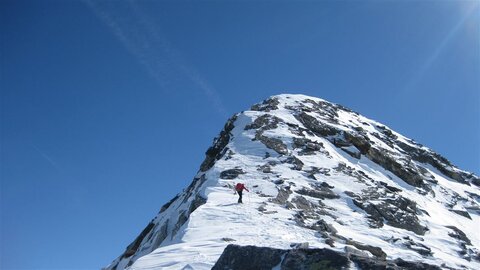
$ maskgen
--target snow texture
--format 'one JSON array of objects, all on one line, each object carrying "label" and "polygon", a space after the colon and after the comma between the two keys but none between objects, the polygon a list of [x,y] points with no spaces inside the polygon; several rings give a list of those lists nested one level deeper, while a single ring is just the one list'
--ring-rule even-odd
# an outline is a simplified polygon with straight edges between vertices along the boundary
[{"label": "snow texture", "polygon": [[[344,252],[346,245],[354,249],[353,242],[380,248],[390,260],[398,258],[458,269],[480,269],[479,257],[480,243],[480,188],[473,183],[477,177],[442,161],[442,165],[455,174],[463,175],[463,182],[448,176],[431,163],[413,157],[409,147],[429,154],[434,152],[376,122],[340,106],[314,97],[284,94],[272,97],[265,102],[232,118],[234,127],[229,132],[228,142],[212,167],[205,171],[199,171],[191,185],[181,193],[154,218],[144,232],[123,254],[105,269],[211,269],[228,244],[263,246],[289,250],[291,244],[308,242],[310,248],[327,248]],[[385,219],[382,226],[372,226],[370,215],[355,199],[364,196],[367,190],[378,189],[387,186],[385,196],[363,202],[378,205],[388,200],[389,196],[400,196],[417,204],[414,213],[420,225],[428,228],[423,235],[401,227]],[[401,164],[419,169],[424,184],[417,186],[408,183],[396,173],[376,162],[354,143],[341,141],[348,137],[344,133],[365,135],[371,146],[392,157]],[[336,130],[335,134],[320,135],[304,125],[298,115],[302,113],[313,117],[325,126]],[[310,190],[321,183],[336,196],[325,198],[302,193],[301,189]],[[295,200],[302,197],[315,206],[312,211],[318,214],[307,215],[299,224],[298,213],[308,213],[308,209],[301,209]],[[239,204],[232,188],[238,182],[244,183],[251,192],[244,192],[243,204]],[[310,226],[320,219],[332,226],[336,232],[324,233]],[[288,152],[284,153],[265,142],[265,138],[284,144]],[[221,173],[232,168],[242,172],[230,179],[221,179]],[[266,123],[248,127],[262,116],[270,121],[269,127],[265,128]],[[282,189],[289,197],[277,200]],[[463,232],[467,239],[463,241],[459,231]],[[299,140],[310,143],[302,146]]]}]

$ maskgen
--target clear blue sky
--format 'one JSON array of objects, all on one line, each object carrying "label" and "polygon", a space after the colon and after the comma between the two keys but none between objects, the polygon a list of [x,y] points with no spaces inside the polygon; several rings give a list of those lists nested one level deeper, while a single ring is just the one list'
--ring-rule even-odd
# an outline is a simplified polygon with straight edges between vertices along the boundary
[{"label": "clear blue sky", "polygon": [[204,153],[229,116],[276,93],[300,93],[320,97],[348,107],[430,147],[464,169],[480,173],[480,6],[478,1],[404,1],[234,2],[146,1],[140,2],[0,1],[1,148],[1,205],[0,269],[98,269],[117,257],[158,211],[160,206],[189,184],[204,157]]}]

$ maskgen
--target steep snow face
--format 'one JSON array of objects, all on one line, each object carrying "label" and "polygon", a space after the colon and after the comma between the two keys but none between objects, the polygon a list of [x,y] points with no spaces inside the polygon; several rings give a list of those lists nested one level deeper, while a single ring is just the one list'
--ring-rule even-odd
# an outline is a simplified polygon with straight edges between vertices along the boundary
[{"label": "steep snow face", "polygon": [[[158,214],[119,258],[112,262],[106,269],[211,269],[228,244],[263,246],[288,250],[293,243],[308,243],[311,248],[328,248],[342,252],[354,252],[367,256],[392,260],[397,258],[457,269],[480,269],[480,192],[478,176],[458,169],[446,159],[427,148],[393,131],[384,125],[364,117],[346,108],[317,98],[300,95],[278,95],[254,106],[249,110],[232,117],[206,154],[206,158],[190,186],[164,206]],[[236,204],[238,196],[234,195],[233,187],[236,182],[244,182],[251,192],[244,192],[244,204]]]}]

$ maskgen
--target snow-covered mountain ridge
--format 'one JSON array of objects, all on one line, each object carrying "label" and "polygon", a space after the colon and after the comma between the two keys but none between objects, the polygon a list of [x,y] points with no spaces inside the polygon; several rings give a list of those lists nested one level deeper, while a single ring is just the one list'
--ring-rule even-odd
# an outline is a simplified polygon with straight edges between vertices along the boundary
[{"label": "snow-covered mountain ridge", "polygon": [[[417,261],[444,268],[465,269],[480,269],[480,180],[478,176],[459,169],[442,156],[380,124],[342,106],[313,97],[286,94],[272,97],[231,118],[206,153],[206,157],[192,183],[182,192],[162,207],[158,214],[126,249],[107,269],[212,269],[228,244],[260,246],[278,249],[291,249],[294,243],[308,243],[309,248],[327,248],[334,251],[379,260],[393,260],[399,258],[406,261]],[[235,182],[244,182],[251,192],[244,195],[244,205],[237,204],[232,189]],[[353,261],[349,266],[352,270],[362,267]],[[281,262],[276,269],[288,269]]]}]

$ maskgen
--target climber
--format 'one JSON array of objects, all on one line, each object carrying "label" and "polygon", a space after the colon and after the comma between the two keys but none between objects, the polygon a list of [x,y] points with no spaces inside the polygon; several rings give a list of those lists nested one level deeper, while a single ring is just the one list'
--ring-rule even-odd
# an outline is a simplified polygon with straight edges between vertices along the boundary
[{"label": "climber", "polygon": [[243,190],[246,190],[248,193],[249,191],[245,186],[243,183],[237,183],[235,186],[235,193],[233,194],[238,193],[239,196],[238,203],[243,203],[242,200],[242,194]]}]

